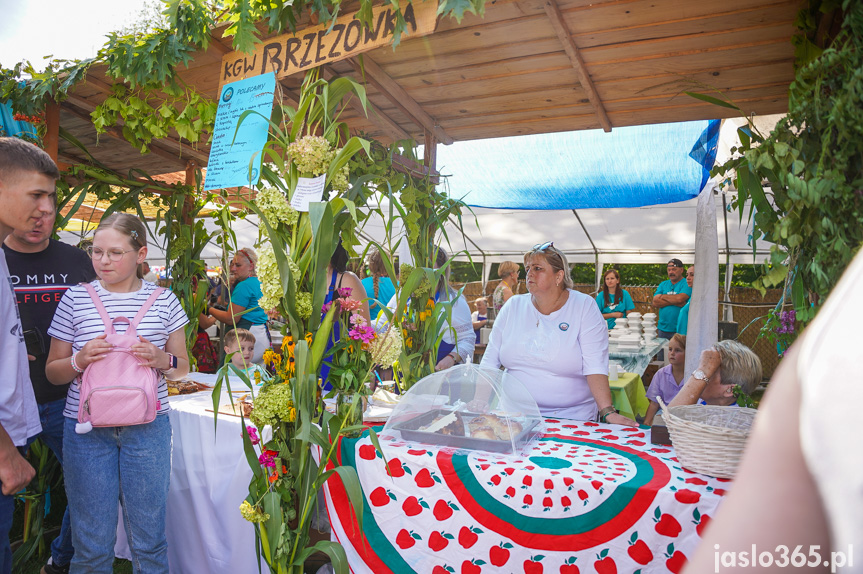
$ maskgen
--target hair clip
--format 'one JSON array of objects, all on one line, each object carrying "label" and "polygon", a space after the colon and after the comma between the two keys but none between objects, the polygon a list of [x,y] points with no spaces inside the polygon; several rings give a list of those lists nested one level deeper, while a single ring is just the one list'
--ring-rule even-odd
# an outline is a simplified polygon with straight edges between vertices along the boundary
[{"label": "hair clip", "polygon": [[135,240],[137,241],[138,239],[138,232],[135,230],[131,230],[130,232],[130,236]]}]

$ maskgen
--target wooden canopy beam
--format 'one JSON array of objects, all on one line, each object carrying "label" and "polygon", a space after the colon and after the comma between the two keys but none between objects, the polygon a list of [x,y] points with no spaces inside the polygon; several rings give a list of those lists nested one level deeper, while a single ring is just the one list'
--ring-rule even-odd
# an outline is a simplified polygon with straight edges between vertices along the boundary
[{"label": "wooden canopy beam", "polygon": [[553,28],[563,46],[564,50],[569,58],[581,85],[587,94],[588,99],[592,105],[600,123],[605,132],[611,132],[612,125],[582,57],[568,29],[558,6],[556,0],[546,0],[544,7]]},{"label": "wooden canopy beam", "polygon": [[388,99],[414,121],[416,125],[433,134],[439,142],[449,145],[455,141],[448,135],[433,117],[428,114],[406,91],[366,54],[362,57],[363,61],[362,66],[356,58],[349,58],[348,60],[358,74],[365,77],[367,81],[373,85]]},{"label": "wooden canopy beam", "polygon": [[[349,105],[363,117],[368,117],[395,140],[411,139],[410,134],[404,130],[393,120],[381,111],[371,107],[371,114],[367,114],[367,110],[363,108],[362,104],[354,97],[350,97],[348,101]],[[339,76],[330,66],[324,65],[322,68],[324,78],[329,81]]]}]

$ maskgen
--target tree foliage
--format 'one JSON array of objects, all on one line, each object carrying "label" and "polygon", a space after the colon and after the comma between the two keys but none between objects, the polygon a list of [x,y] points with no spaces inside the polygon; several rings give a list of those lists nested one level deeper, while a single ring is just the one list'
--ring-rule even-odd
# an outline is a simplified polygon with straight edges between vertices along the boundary
[{"label": "tree foliage", "polygon": [[[760,134],[752,123],[739,129],[740,146],[731,150],[739,154],[712,172],[734,182],[739,192],[737,204],[741,219],[752,218],[754,239],[764,239],[773,243],[770,258],[755,286],[760,289],[785,284],[798,321],[805,323],[811,320],[863,243],[863,3],[845,0],[816,3],[798,19],[804,37],[795,41],[801,58],[795,79],[789,89],[789,113],[769,135]],[[844,14],[841,30],[828,49],[820,50],[807,38],[816,20],[812,14],[839,9]],[[749,199],[754,207],[747,213],[744,206]]]}]

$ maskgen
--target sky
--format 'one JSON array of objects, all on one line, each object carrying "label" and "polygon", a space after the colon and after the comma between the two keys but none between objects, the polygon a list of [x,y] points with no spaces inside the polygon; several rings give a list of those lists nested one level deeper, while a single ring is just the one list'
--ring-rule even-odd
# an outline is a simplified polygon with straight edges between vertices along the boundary
[{"label": "sky", "polygon": [[146,0],[0,0],[0,64],[7,69],[24,59],[28,59],[39,71],[45,67],[44,55],[52,55],[57,59],[83,59],[94,56],[99,48],[104,44],[108,33],[131,23],[141,12]]}]

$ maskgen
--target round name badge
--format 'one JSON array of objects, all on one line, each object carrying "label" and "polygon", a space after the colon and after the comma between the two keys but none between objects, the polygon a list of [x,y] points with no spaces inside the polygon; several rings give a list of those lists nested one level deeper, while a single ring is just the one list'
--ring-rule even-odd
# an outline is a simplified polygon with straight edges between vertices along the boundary
[{"label": "round name badge", "polygon": [[563,322],[559,324],[559,328],[560,330],[565,332],[566,331],[569,329],[569,324],[564,322]]}]

